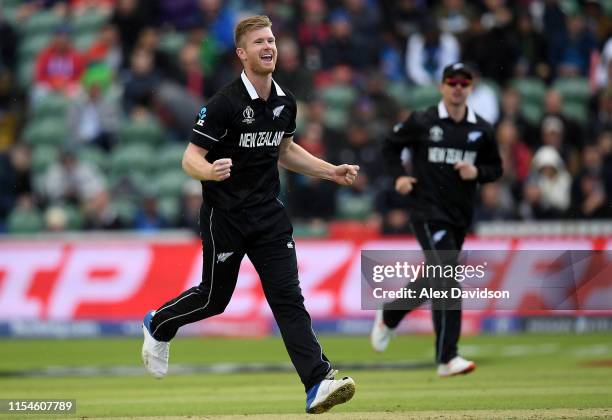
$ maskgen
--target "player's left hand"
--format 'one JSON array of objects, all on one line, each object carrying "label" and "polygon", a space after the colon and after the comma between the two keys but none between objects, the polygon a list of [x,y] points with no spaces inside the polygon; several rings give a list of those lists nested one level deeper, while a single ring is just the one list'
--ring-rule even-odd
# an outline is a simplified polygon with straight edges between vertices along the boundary
[{"label": "player's left hand", "polygon": [[475,180],[478,175],[478,169],[473,165],[467,162],[463,161],[458,161],[454,166],[455,170],[459,171],[459,175],[462,180]]},{"label": "player's left hand", "polygon": [[358,174],[360,168],[356,165],[343,164],[337,166],[334,168],[333,181],[341,185],[352,185],[356,178]]}]

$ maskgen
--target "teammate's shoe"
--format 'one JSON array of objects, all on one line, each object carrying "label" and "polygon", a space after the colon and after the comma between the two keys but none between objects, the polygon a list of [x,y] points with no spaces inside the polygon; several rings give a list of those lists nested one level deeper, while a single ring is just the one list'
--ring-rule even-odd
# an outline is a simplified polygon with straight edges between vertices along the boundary
[{"label": "teammate's shoe", "polygon": [[379,308],[376,312],[375,320],[371,331],[370,338],[372,348],[377,352],[381,352],[385,351],[388,346],[390,340],[395,334],[395,330],[385,325],[383,319],[383,310]]},{"label": "teammate's shoe", "polygon": [[439,377],[448,377],[461,374],[467,374],[471,372],[476,368],[476,364],[472,361],[466,360],[460,356],[456,356],[447,363],[443,364],[439,364],[437,372]]},{"label": "teammate's shoe", "polygon": [[144,340],[142,348],[142,361],[147,371],[155,377],[159,379],[166,375],[168,370],[169,348],[170,343],[156,340],[152,335],[150,329],[150,323],[156,311],[149,311],[146,315],[143,321],[143,327]]},{"label": "teammate's shoe", "polygon": [[329,411],[333,406],[347,402],[352,398],[355,392],[355,383],[353,379],[349,377],[344,377],[339,380],[335,379],[336,370],[331,370],[323,381],[307,390],[306,412],[310,414],[319,414]]}]

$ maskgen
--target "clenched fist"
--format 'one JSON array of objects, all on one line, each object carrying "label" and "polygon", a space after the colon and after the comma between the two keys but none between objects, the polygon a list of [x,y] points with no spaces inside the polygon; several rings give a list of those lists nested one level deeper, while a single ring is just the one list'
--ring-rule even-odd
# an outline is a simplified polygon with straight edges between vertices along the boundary
[{"label": "clenched fist", "polygon": [[333,181],[341,185],[352,185],[356,178],[358,174],[360,168],[356,165],[343,164],[337,166],[334,168]]},{"label": "clenched fist", "polygon": [[211,167],[211,175],[209,179],[213,181],[222,181],[230,177],[231,173],[232,161],[230,158],[217,159],[219,160],[214,161]]},{"label": "clenched fist", "polygon": [[473,180],[477,178],[478,174],[478,169],[473,165],[469,163],[464,161],[460,161],[455,164],[454,167],[455,170],[459,171],[459,175],[462,180]]},{"label": "clenched fist", "polygon": [[413,190],[413,184],[417,183],[417,179],[411,176],[401,176],[396,179],[395,184],[395,189],[399,194],[404,195],[408,194]]}]

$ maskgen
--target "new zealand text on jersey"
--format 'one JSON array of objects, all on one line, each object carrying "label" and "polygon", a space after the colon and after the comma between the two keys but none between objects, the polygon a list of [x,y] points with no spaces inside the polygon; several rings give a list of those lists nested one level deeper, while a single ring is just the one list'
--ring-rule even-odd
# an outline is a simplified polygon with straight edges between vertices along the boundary
[{"label": "new zealand text on jersey", "polygon": [[255,147],[272,146],[279,146],[282,140],[284,132],[282,131],[278,131],[274,132],[259,132],[243,133],[240,135],[239,146],[251,148]]},{"label": "new zealand text on jersey", "polygon": [[435,163],[439,163],[454,164],[460,161],[464,161],[473,164],[475,163],[477,155],[477,151],[471,151],[452,148],[434,147],[428,147],[428,158],[429,162]]}]

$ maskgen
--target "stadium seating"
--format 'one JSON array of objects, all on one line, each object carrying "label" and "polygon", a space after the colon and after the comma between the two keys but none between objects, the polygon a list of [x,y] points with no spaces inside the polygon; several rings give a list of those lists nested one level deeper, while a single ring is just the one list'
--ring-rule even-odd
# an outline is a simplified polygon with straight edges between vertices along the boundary
[{"label": "stadium seating", "polygon": [[524,78],[511,80],[511,86],[515,88],[520,93],[522,101],[522,110],[526,118],[532,123],[538,123],[543,111],[542,110],[543,102],[546,91],[546,86],[541,79],[533,78]]},{"label": "stadium seating", "polygon": [[63,18],[59,15],[51,11],[40,11],[27,18],[23,25],[20,26],[21,32],[26,35],[39,34],[47,34],[51,32],[61,24],[63,23]]},{"label": "stadium seating", "polygon": [[157,122],[148,120],[144,121],[131,121],[129,120],[122,123],[118,133],[118,137],[119,141],[122,146],[143,144],[142,145],[156,146],[163,141],[163,134],[161,129]]},{"label": "stadium seating", "polygon": [[165,171],[157,174],[151,178],[150,182],[155,191],[155,195],[163,197],[178,197],[181,195],[183,186],[188,179],[187,175],[179,168],[172,171]]},{"label": "stadium seating", "polygon": [[58,152],[58,148],[50,145],[43,144],[35,147],[32,151],[32,169],[35,174],[43,174],[53,163],[57,162],[59,153]]},{"label": "stadium seating", "polygon": [[31,117],[33,119],[56,118],[64,118],[68,109],[70,103],[69,99],[62,95],[58,94],[49,94],[38,99],[37,101],[33,103]]},{"label": "stadium seating", "polygon": [[15,208],[9,215],[7,221],[7,231],[10,233],[33,233],[40,232],[43,228],[43,220],[39,211],[35,209],[26,210],[24,209]]},{"label": "stadium seating", "polygon": [[420,110],[436,104],[439,102],[441,95],[438,86],[434,84],[430,85],[416,86],[411,86],[408,93],[409,103],[410,108],[414,110]]},{"label": "stadium seating", "polygon": [[108,19],[108,15],[92,10],[88,10],[88,11],[72,18],[71,25],[72,28],[76,34],[92,33],[96,34]]},{"label": "stadium seating", "polygon": [[576,77],[570,78],[558,78],[552,86],[563,96],[563,113],[570,117],[571,117],[583,124],[587,122],[588,116],[588,103],[592,94],[588,79]]},{"label": "stadium seating", "polygon": [[110,168],[109,156],[105,153],[96,146],[84,146],[78,150],[78,157],[80,161],[92,164],[100,170],[106,173]]},{"label": "stadium seating", "polygon": [[67,135],[67,129],[64,119],[50,118],[46,118],[41,120],[31,119],[24,130],[23,137],[30,145],[35,146],[43,144],[59,146],[65,142]]}]

